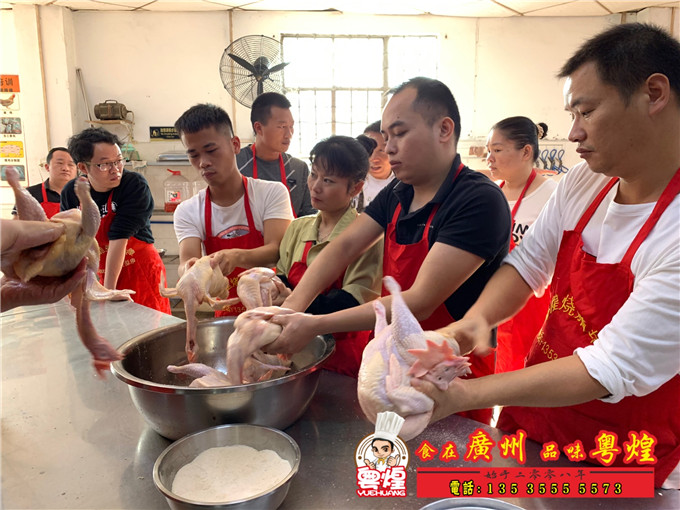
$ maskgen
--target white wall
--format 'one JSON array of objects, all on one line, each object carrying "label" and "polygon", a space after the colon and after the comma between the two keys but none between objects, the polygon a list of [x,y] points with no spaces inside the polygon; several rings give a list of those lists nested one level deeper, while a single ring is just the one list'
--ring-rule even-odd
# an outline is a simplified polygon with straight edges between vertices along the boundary
[{"label": "white wall", "polygon": [[[135,114],[134,144],[143,159],[153,161],[160,152],[183,149],[180,142],[149,142],[149,126],[171,125],[184,110],[197,102],[211,102],[221,105],[233,116],[237,133],[245,142],[252,139],[248,109],[233,101],[221,83],[218,66],[223,51],[232,40],[248,34],[263,34],[279,39],[282,34],[438,34],[440,42],[439,78],[451,87],[461,111],[463,137],[459,152],[467,156],[467,147],[483,140],[492,124],[506,116],[522,114],[549,124],[549,143],[568,148],[565,162],[569,165],[579,160],[565,139],[570,125],[562,104],[562,83],[554,77],[560,67],[582,41],[612,24],[621,22],[621,16],[566,18],[518,17],[508,18],[454,18],[431,16],[396,16],[350,15],[334,12],[309,13],[267,12],[150,12],[72,11],[56,6],[39,7],[39,24],[33,6],[15,6],[13,11],[2,11],[2,73],[19,73],[23,91],[34,83],[30,97],[36,111],[23,115],[33,138],[26,139],[30,182],[39,182],[38,165],[49,145],[63,145],[72,133],[86,127],[87,112],[75,77],[75,68],[81,67],[90,107],[107,99],[117,99]],[[642,10],[636,18],[657,23],[678,35],[678,16],[672,17],[670,7]],[[43,110],[39,70],[38,34],[42,40],[47,119]],[[167,176],[164,167],[148,167],[147,174],[153,190]],[[471,159],[467,162],[475,167],[482,167],[482,161]],[[123,128],[110,128],[124,136]],[[627,21],[634,21],[637,16],[628,14]],[[190,168],[187,177],[196,178]]]},{"label": "white wall", "polygon": [[[467,155],[467,146],[483,139],[494,122],[511,115],[525,115],[550,125],[549,138],[567,149],[566,163],[572,164],[579,159],[564,141],[570,124],[562,106],[562,85],[554,76],[561,65],[582,41],[619,20],[619,16],[572,18],[452,18],[433,16],[395,16],[349,15],[340,13],[234,12],[232,21],[233,35],[229,35],[230,15],[226,12],[166,13],[130,12],[74,12],[77,64],[83,71],[90,107],[109,98],[117,99],[135,112],[135,145],[143,159],[154,160],[159,152],[182,149],[181,143],[149,142],[149,125],[171,125],[186,108],[198,102],[216,102],[232,113],[237,133],[244,143],[252,140],[248,109],[233,101],[223,87],[217,68],[224,49],[232,40],[248,34],[264,34],[280,39],[281,34],[438,35],[440,42],[439,78],[451,87],[461,110],[463,141],[460,154]],[[165,172],[150,168],[147,175],[153,188],[163,181]],[[478,168],[485,166],[481,160],[467,159],[466,163]],[[81,107],[79,114],[84,121],[84,111]]]}]

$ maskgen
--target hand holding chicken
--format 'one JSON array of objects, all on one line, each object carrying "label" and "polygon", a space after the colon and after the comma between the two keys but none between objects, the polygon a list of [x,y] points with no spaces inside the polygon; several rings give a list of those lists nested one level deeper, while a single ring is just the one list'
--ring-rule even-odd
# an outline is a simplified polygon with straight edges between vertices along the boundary
[{"label": "hand holding chicken", "polygon": [[290,364],[286,357],[265,354],[261,349],[275,340],[283,329],[269,320],[283,309],[272,305],[272,301],[280,298],[283,283],[275,275],[273,270],[266,268],[253,268],[241,273],[237,287],[238,299],[229,299],[222,302],[230,306],[240,300],[248,310],[238,316],[234,323],[234,331],[228,339],[226,361],[227,371],[226,375],[211,367],[194,362],[181,366],[169,365],[168,371],[197,378],[189,385],[193,387],[205,387],[237,385],[266,380],[281,375],[289,370]]},{"label": "hand holding chicken", "polygon": [[121,359],[121,355],[102,337],[96,331],[90,315],[89,300],[127,299],[131,301],[130,295],[135,291],[107,289],[100,284],[96,275],[99,263],[99,248],[95,238],[100,222],[100,215],[98,207],[91,197],[89,182],[83,176],[76,181],[75,190],[81,205],[81,210],[73,209],[58,213],[48,220],[44,211],[38,202],[25,190],[21,187],[18,173],[10,167],[6,172],[7,179],[14,192],[18,218],[24,220],[58,223],[63,226],[63,233],[54,241],[42,247],[23,251],[16,259],[12,266],[13,273],[6,275],[15,280],[14,288],[18,293],[22,290],[21,286],[27,284],[36,277],[61,277],[69,274],[81,265],[83,258],[87,258],[87,271],[82,288],[77,287],[71,296],[71,303],[76,310],[76,322],[81,341],[93,356],[95,369],[100,376],[108,367],[110,362]]},{"label": "hand holding chicken", "polygon": [[412,314],[401,296],[399,284],[391,277],[387,276],[384,280],[385,285],[392,295],[391,324],[387,324],[384,306],[378,301],[373,302],[376,315],[375,338],[369,343],[364,351],[358,378],[358,399],[364,414],[374,424],[378,413],[385,411],[393,411],[406,418],[399,437],[407,441],[421,433],[428,425],[432,416],[434,403],[432,399],[409,384],[412,377],[425,379],[445,390],[454,378],[470,372],[468,358],[458,356],[460,352],[456,343],[435,332],[425,332]]}]

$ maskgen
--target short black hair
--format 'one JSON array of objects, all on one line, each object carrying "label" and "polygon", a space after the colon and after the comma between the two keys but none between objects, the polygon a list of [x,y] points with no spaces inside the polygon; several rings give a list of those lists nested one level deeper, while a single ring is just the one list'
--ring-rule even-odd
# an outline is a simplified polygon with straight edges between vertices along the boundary
[{"label": "short black hair", "polygon": [[217,130],[222,132],[229,137],[233,137],[233,129],[230,117],[225,110],[216,105],[208,103],[194,105],[184,112],[173,125],[180,136],[184,133],[195,133],[199,131],[213,127]]},{"label": "short black hair", "polygon": [[378,120],[370,124],[364,129],[364,133],[381,133],[381,122],[382,121]]},{"label": "short black hair", "polygon": [[[539,154],[538,140],[544,137],[547,132],[547,124],[543,123],[535,124],[531,119],[521,116],[517,116],[504,119],[493,125],[492,130],[500,131],[508,140],[514,143],[515,148],[519,150],[528,145],[532,146],[533,156],[532,161],[537,161]],[[539,137],[539,125],[541,126],[542,133]]]},{"label": "short black hair", "polygon": [[98,143],[106,143],[120,147],[122,144],[119,138],[114,134],[102,128],[88,128],[71,137],[68,142],[68,151],[76,163],[89,163],[94,153],[94,145]]},{"label": "short black hair", "polygon": [[51,161],[55,152],[59,152],[60,151],[65,152],[70,154],[68,149],[64,147],[53,147],[48,153],[46,157],[46,162],[48,165]]},{"label": "short black hair", "polygon": [[264,125],[265,125],[271,117],[271,107],[278,107],[284,109],[291,109],[291,102],[282,94],[274,92],[268,92],[259,95],[254,101],[251,108],[251,112],[250,119],[254,130],[255,122],[259,122]]},{"label": "short black hair", "polygon": [[328,174],[348,179],[350,186],[366,179],[369,168],[369,155],[368,148],[354,138],[338,135],[329,137],[317,143],[310,152],[310,161],[312,165],[316,163],[321,165]]},{"label": "short black hair", "polygon": [[671,88],[675,93],[676,99],[680,101],[680,43],[661,28],[649,24],[629,23],[615,26],[586,41],[579,49],[563,66],[558,74],[559,78],[568,77],[586,63],[594,62],[601,80],[617,89],[625,103],[629,104],[632,95],[645,81],[651,74],[660,73],[668,78]]},{"label": "short black hair", "polygon": [[453,95],[449,88],[442,82],[435,79],[424,77],[416,77],[408,80],[390,91],[394,94],[401,92],[407,88],[414,88],[417,92],[416,98],[413,102],[413,109],[419,113],[426,121],[428,125],[432,125],[441,118],[448,117],[452,119],[454,123],[454,134],[457,142],[460,139],[461,127],[460,115],[457,104]]}]

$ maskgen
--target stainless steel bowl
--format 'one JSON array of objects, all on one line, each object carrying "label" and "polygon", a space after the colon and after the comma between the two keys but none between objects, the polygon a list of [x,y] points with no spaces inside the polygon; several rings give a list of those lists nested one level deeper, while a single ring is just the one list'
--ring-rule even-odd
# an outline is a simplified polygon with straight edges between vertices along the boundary
[{"label": "stainless steel bowl", "polygon": [[502,500],[493,498],[475,498],[462,497],[456,498],[443,499],[423,506],[420,510],[523,510],[522,508]]},{"label": "stainless steel bowl", "polygon": [[[213,427],[188,436],[175,442],[163,451],[154,464],[153,473],[154,483],[164,496],[173,510],[196,510],[219,509],[239,510],[252,509],[276,509],[285,499],[292,479],[298,471],[300,460],[300,449],[294,440],[285,433],[271,428],[242,424]],[[177,471],[183,466],[191,462],[201,453],[209,448],[242,445],[253,447],[258,450],[272,449],[282,458],[291,464],[292,469],[289,475],[275,487],[269,488],[250,498],[221,504],[205,503],[189,500],[174,494],[171,489]]]},{"label": "stainless steel bowl", "polygon": [[[212,388],[189,388],[190,378],[168,372],[166,366],[186,364],[185,344],[186,323],[156,329],[131,339],[119,348],[126,358],[111,364],[112,371],[116,377],[128,384],[133,403],[149,425],[161,435],[174,440],[206,428],[229,423],[247,423],[283,429],[295,422],[305,411],[317,389],[320,366],[334,350],[335,342],[331,336],[317,337],[302,351],[292,356],[293,369],[289,374],[274,380],[237,386]],[[199,348],[199,362],[225,371],[227,339],[233,330],[233,318],[221,318],[198,322],[197,341]]]}]

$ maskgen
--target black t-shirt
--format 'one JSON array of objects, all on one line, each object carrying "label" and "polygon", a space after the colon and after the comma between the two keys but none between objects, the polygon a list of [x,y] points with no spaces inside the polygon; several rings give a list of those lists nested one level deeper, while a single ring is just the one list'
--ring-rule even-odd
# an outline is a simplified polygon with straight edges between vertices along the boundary
[{"label": "black t-shirt", "polygon": [[[151,232],[150,221],[154,206],[152,195],[147,182],[141,174],[124,170],[119,186],[108,192],[98,192],[91,188],[91,195],[100,210],[101,218],[108,214],[107,207],[108,196],[112,193],[112,206],[115,216],[108,233],[108,240],[127,239],[134,237],[146,243],[153,243],[154,239]],[[67,183],[62,191],[61,198],[61,211],[79,207],[80,203],[74,191],[75,179]]]},{"label": "black t-shirt", "polygon": [[[43,203],[42,185],[45,184],[47,198],[47,202],[54,203],[60,203],[60,194],[54,191],[49,188],[49,178],[43,183],[36,184],[25,188],[29,193],[32,196],[40,203]],[[12,210],[12,214],[15,215],[17,214],[16,209],[16,205]]]},{"label": "black t-shirt", "polygon": [[387,185],[365,209],[366,213],[386,230],[399,203],[402,208],[396,226],[396,239],[399,244],[412,244],[421,240],[430,213],[435,204],[440,204],[430,226],[429,248],[437,241],[477,255],[485,260],[481,267],[466,280],[445,302],[449,314],[456,320],[460,319],[476,300],[487,282],[498,268],[508,251],[511,228],[511,216],[507,201],[500,188],[484,175],[464,167],[454,182],[453,178],[461,161],[457,154],[446,180],[430,202],[418,210],[408,213],[414,192],[412,187],[395,179]]}]

